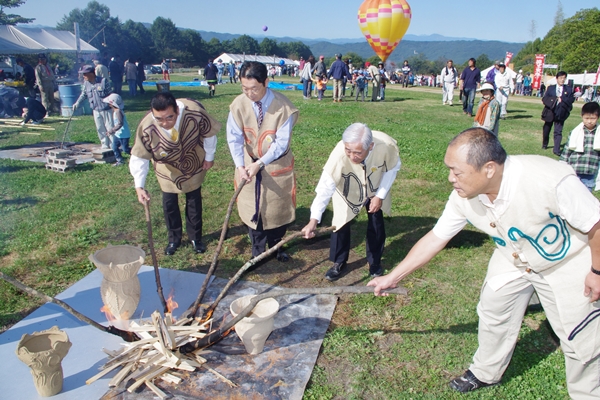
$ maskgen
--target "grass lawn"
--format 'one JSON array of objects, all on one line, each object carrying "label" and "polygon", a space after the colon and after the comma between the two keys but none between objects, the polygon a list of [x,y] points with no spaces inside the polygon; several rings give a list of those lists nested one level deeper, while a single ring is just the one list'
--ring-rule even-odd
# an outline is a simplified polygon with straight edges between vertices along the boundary
[{"label": "grass lawn", "polygon": [[[473,228],[466,228],[431,263],[403,281],[410,294],[406,297],[342,296],[339,302],[304,397],[308,399],[455,399],[466,397],[450,391],[446,382],[469,366],[477,344],[477,302],[488,259],[495,247],[491,239]],[[137,201],[128,168],[86,164],[67,174],[48,172],[41,163],[0,159],[0,269],[50,296],[58,293],[93,270],[88,255],[108,244],[139,244],[146,248],[148,242],[143,208]],[[401,261],[413,244],[435,224],[452,189],[442,160],[448,140],[473,123],[458,107],[441,106],[441,90],[405,89],[392,85],[387,88],[385,103],[331,102],[331,90],[323,101],[303,100],[301,91],[284,92],[301,111],[292,139],[297,177],[297,219],[291,230],[299,230],[308,220],[314,190],[324,163],[346,127],[353,122],[362,122],[397,139],[403,166],[392,189],[392,216],[386,219],[387,240],[383,263],[388,271]],[[563,355],[550,335],[543,310],[527,314],[515,353],[500,386],[481,390],[467,397],[481,399],[567,399]],[[217,157],[203,185],[205,239],[209,252],[198,256],[185,246],[172,257],[161,255],[167,239],[160,202],[160,189],[151,172],[146,186],[154,200],[151,205],[154,235],[160,266],[204,273],[210,264],[219,236],[225,210],[233,192],[233,165],[223,130],[219,134]],[[283,264],[270,260],[244,278],[287,287],[329,286],[323,275],[329,267],[327,236],[309,241],[298,241],[287,247],[293,261]],[[542,105],[539,99],[509,100],[509,119],[500,122],[500,138],[509,154],[552,154],[550,150],[541,151]],[[230,233],[221,255],[217,275],[228,279],[250,258],[251,252],[245,229],[234,212]],[[218,85],[215,98],[208,98],[208,88],[171,88],[175,96],[199,99],[210,113],[225,125],[229,104],[240,91],[239,85]],[[39,306],[39,302],[0,281],[0,332],[6,329]],[[353,247],[348,272],[336,285],[363,285],[369,280],[365,251],[366,216],[363,212],[354,223]],[[66,129],[63,122],[51,122],[57,131],[44,131],[38,136],[20,134],[18,129],[4,129],[0,136],[0,150],[43,141],[54,141]],[[148,110],[153,88],[133,99],[125,97],[126,111],[130,126],[134,129]],[[70,136],[73,141],[97,143],[97,136],[91,115],[71,122]],[[578,105],[564,127],[567,133],[580,122]],[[331,223],[331,211],[324,216],[324,225]]]}]

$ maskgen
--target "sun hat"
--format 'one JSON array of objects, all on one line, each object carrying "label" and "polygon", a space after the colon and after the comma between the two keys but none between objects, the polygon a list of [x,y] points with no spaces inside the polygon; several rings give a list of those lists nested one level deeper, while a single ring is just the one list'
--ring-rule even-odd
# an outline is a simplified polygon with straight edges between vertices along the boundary
[{"label": "sun hat", "polygon": [[94,67],[93,67],[89,65],[85,65],[82,69],[82,73],[85,74],[90,73],[94,73],[95,71]]},{"label": "sun hat", "polygon": [[487,83],[487,82],[481,85],[481,87],[476,91],[480,92],[484,90],[490,90],[493,92],[495,92],[494,86],[490,83]]},{"label": "sun hat", "polygon": [[103,102],[108,104],[111,106],[120,108],[121,110],[124,109],[124,104],[122,100],[121,96],[115,93],[113,93],[108,96],[102,99]]}]

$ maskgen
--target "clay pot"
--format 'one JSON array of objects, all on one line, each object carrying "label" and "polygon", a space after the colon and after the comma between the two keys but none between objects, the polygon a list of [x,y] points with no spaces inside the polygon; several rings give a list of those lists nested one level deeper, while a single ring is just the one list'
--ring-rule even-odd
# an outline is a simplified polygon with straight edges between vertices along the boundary
[{"label": "clay pot", "polygon": [[137,273],[144,261],[145,253],[141,248],[127,245],[110,246],[110,244],[105,248],[97,251],[93,254],[89,256],[90,261],[102,272],[103,278],[100,289],[103,303],[109,310],[116,319],[127,320],[133,315],[139,303],[141,291],[139,279]]},{"label": "clay pot", "polygon": [[[243,343],[248,353],[254,355],[258,354],[262,352],[266,341],[273,329],[274,323],[274,317],[279,309],[279,304],[274,298],[269,298],[260,301],[248,316],[239,321],[235,326],[235,331]],[[237,299],[232,302],[230,306],[231,313],[235,317],[246,307],[250,304],[251,300],[254,296],[246,296]]]},{"label": "clay pot", "polygon": [[52,396],[61,392],[63,384],[63,372],[61,363],[63,358],[66,356],[71,346],[68,336],[56,326],[47,330],[23,335],[17,346],[16,353],[18,358],[30,367],[36,389],[39,395],[45,397]]}]

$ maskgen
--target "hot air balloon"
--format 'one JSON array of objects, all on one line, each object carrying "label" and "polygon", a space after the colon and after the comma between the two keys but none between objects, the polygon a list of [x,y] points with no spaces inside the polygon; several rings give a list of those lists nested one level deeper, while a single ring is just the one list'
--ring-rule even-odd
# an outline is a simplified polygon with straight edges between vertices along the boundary
[{"label": "hot air balloon", "polygon": [[410,5],[404,0],[365,0],[361,5],[358,11],[358,17],[359,27],[370,45],[384,63],[400,42],[409,27],[412,15]]},{"label": "hot air balloon", "polygon": [[268,29],[268,25],[267,27],[266,25],[262,27],[262,30],[266,32]]}]

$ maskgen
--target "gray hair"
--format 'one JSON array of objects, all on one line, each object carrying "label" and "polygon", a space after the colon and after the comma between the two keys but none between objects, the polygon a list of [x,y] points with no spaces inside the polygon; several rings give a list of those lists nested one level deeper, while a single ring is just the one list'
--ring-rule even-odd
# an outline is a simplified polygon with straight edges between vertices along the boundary
[{"label": "gray hair", "polygon": [[361,123],[353,123],[344,131],[342,139],[344,143],[356,143],[361,142],[363,150],[367,150],[373,141],[373,137],[371,129],[365,124]]}]

